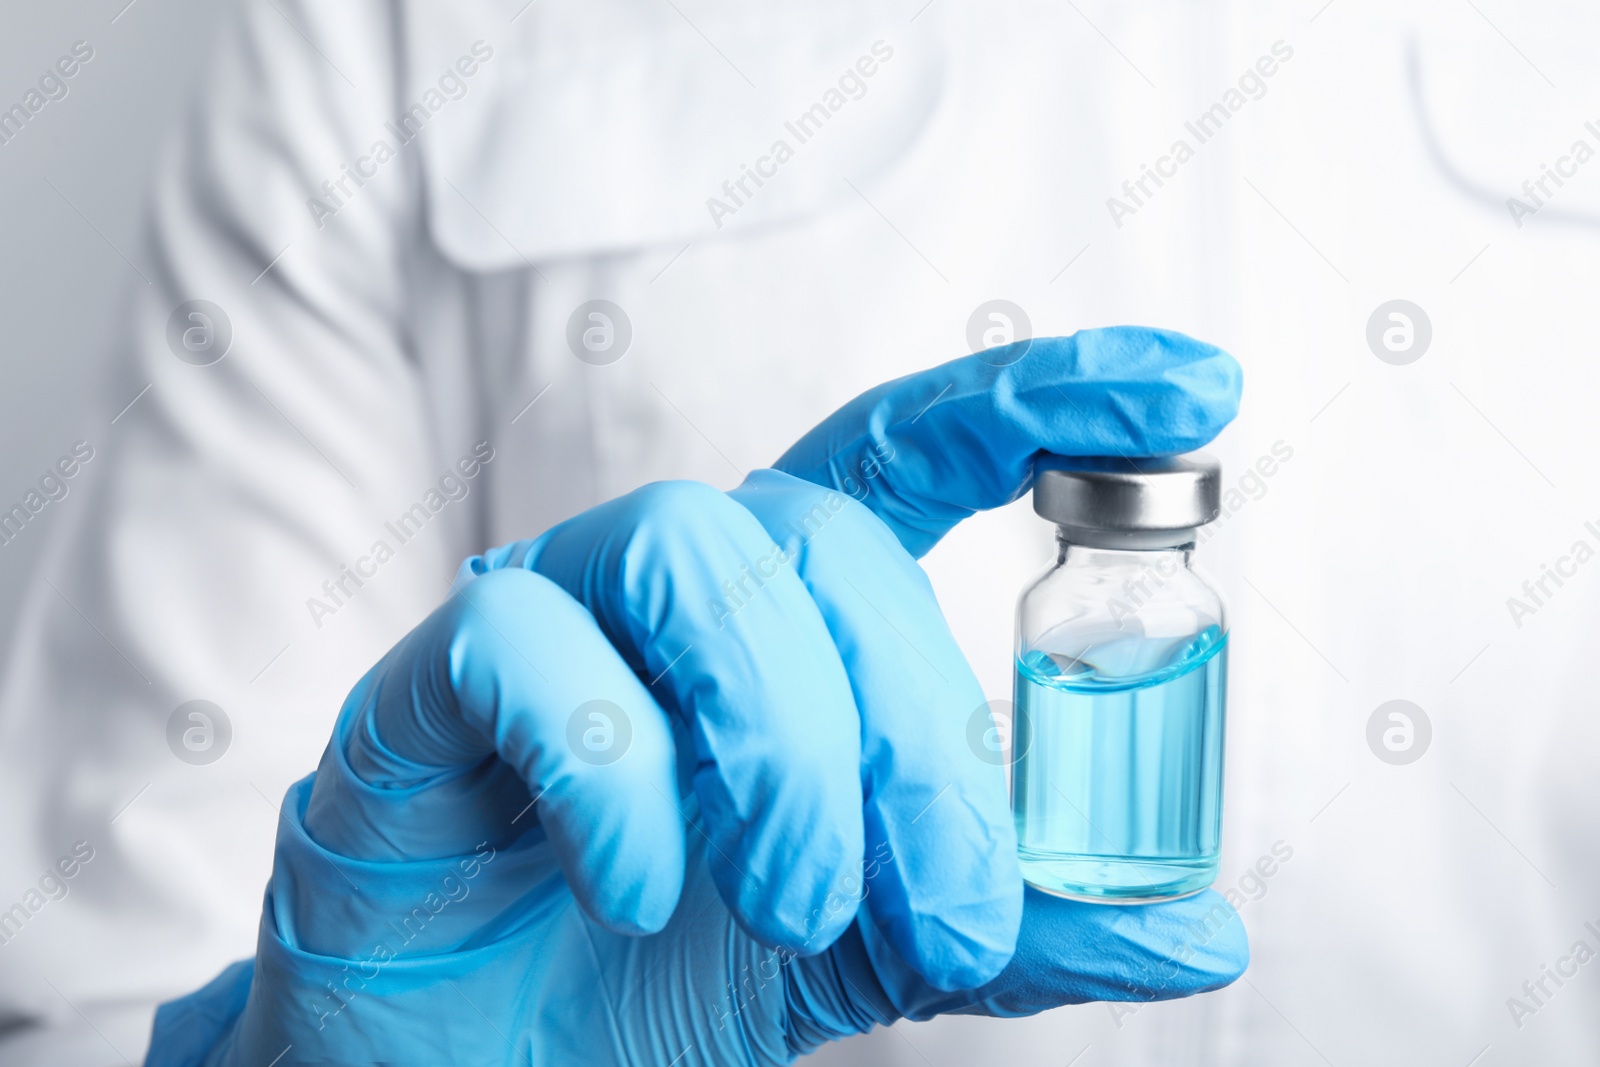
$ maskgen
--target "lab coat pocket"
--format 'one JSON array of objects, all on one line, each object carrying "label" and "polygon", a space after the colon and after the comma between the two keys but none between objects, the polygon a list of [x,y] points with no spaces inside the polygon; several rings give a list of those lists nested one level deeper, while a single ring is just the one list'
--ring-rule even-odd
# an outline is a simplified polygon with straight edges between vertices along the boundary
[{"label": "lab coat pocket", "polygon": [[883,2],[767,4],[748,10],[685,1],[676,6],[634,0],[546,1],[522,10],[480,0],[457,5],[410,4],[405,13],[405,89],[393,135],[418,142],[430,236],[447,257],[467,269],[489,271],[544,261],[716,238],[815,216],[854,198],[848,182],[860,186],[891,170],[928,126],[944,82],[946,61],[929,13],[912,26]]}]

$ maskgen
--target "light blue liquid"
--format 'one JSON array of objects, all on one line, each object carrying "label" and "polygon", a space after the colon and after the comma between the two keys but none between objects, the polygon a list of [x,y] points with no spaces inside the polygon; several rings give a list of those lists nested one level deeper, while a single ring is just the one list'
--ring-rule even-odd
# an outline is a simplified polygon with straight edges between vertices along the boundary
[{"label": "light blue liquid", "polygon": [[1177,642],[1132,635],[1097,644],[1078,658],[1032,650],[1017,663],[1015,745],[1013,806],[1024,878],[1037,887],[1062,896],[1121,903],[1165,899],[1197,892],[1215,881],[1220,841],[1227,635],[1216,626]]}]

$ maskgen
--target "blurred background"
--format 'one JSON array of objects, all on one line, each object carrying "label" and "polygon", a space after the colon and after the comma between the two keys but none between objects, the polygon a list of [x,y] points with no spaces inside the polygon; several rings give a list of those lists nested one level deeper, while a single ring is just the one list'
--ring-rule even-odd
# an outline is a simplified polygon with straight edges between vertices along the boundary
[{"label": "blurred background", "polygon": [[[919,311],[870,333],[871,345],[902,345],[895,374],[966,353],[969,318],[998,297],[1025,309],[1038,336],[1127,321],[1180,329],[1228,348],[1246,368],[1245,409],[1215,446],[1237,494],[1199,557],[1234,607],[1224,888],[1238,891],[1255,958],[1243,982],[1195,1001],[1117,1009],[1090,1004],[1013,1022],[960,1018],[900,1027],[819,1052],[818,1064],[1433,1064],[1466,1066],[1600,1063],[1600,979],[1585,965],[1558,983],[1540,978],[1582,942],[1600,951],[1600,794],[1592,662],[1600,587],[1577,542],[1600,550],[1595,292],[1600,281],[1600,72],[1593,55],[1600,14],[1587,5],[1492,0],[1004,4],[914,0],[898,13],[908,57],[921,48],[945,64],[944,103],[962,122],[919,143],[913,167],[866,189],[883,221],[884,285]],[[231,2],[67,0],[0,13],[0,104],[10,104],[81,40],[94,56],[0,152],[0,506],[19,500],[77,439],[100,441],[134,393],[105,370],[130,326],[129,294],[148,284],[141,232],[159,150],[203,71]],[[1010,698],[1011,611],[1018,591],[1050,555],[1050,531],[1021,505],[966,523],[926,561],[953,627],[992,699]],[[879,364],[761,414],[775,423],[739,437],[740,408],[707,402],[693,413],[743,468],[769,462],[786,439],[883,375]],[[30,627],[21,605],[45,550],[84,495],[76,485],[0,552],[0,642]],[[240,882],[261,885],[269,866],[272,814],[255,826],[204,831],[236,852]],[[734,484],[724,464],[681,427],[652,472]],[[188,989],[251,948],[248,916],[183,967]],[[259,775],[272,796],[313,764],[321,743],[309,727]],[[34,876],[32,864],[0,855],[0,900],[15,900]],[[876,295],[839,288],[812,308],[868,315]],[[1398,707],[1417,739],[1399,753],[1373,740]],[[384,644],[374,635],[326,676],[346,685]],[[8,987],[37,986],[29,965],[0,949]],[[1231,116],[1202,139],[1190,125],[1221,102]],[[73,1018],[46,990],[36,1011]],[[243,742],[223,767],[252,768]],[[393,617],[373,634],[402,634],[409,620]],[[112,1041],[122,1057],[137,1055],[137,1036]],[[1049,205],[1034,226],[1016,205]],[[71,898],[49,920],[71,925]]]},{"label": "blurred background", "polygon": [[[219,21],[230,5],[138,1],[131,6],[70,3],[14,7],[1,15],[0,66],[10,78],[3,95],[10,107],[80,40],[93,49],[94,58],[67,83],[68,96],[48,104],[20,135],[0,146],[0,194],[9,205],[0,257],[0,302],[7,325],[0,408],[0,466],[5,473],[7,507],[22,496],[74,440],[92,437],[88,409],[118,326],[125,328],[129,285],[144,282],[135,257],[158,153],[203,67]],[[46,537],[19,537],[0,552],[0,634],[9,645],[27,578],[46,543]],[[56,517],[45,510],[41,531]]]}]

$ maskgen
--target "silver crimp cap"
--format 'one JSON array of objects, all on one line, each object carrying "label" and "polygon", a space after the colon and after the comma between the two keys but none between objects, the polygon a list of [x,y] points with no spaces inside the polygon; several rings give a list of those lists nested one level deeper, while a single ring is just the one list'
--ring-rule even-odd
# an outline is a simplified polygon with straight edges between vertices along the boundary
[{"label": "silver crimp cap", "polygon": [[1195,452],[1168,458],[1079,457],[1041,456],[1034,465],[1033,509],[1042,517],[1057,524],[1066,541],[1093,547],[1135,549],[1169,547],[1193,541],[1195,528],[1215,520],[1220,511],[1221,466],[1206,453]]}]

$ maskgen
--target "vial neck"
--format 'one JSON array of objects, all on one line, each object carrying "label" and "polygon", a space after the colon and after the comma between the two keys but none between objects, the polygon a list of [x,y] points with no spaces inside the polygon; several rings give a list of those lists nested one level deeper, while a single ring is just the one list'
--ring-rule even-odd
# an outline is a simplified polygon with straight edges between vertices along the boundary
[{"label": "vial neck", "polygon": [[1140,547],[1123,545],[1087,544],[1080,539],[1080,531],[1057,527],[1057,566],[1078,565],[1110,566],[1127,565],[1144,567],[1160,563],[1167,567],[1169,560],[1178,565],[1187,565],[1194,547],[1194,531],[1188,531],[1186,539],[1177,544],[1171,543],[1170,537],[1162,539],[1163,543]]},{"label": "vial neck", "polygon": [[1134,551],[1172,549],[1195,544],[1196,532],[1195,528],[1158,530],[1112,530],[1080,527],[1057,524],[1057,539],[1071,544],[1105,549]]}]

